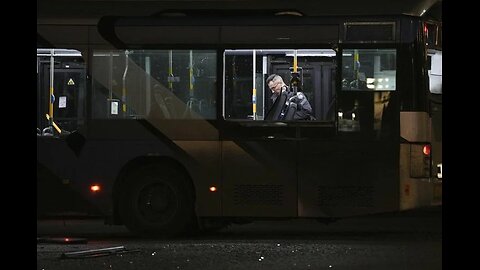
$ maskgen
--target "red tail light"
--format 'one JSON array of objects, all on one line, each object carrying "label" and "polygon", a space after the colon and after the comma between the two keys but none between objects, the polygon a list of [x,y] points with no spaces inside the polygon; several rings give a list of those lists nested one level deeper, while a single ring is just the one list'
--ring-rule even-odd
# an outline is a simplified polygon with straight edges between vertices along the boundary
[{"label": "red tail light", "polygon": [[423,152],[425,156],[430,156],[431,150],[431,146],[429,145],[424,145],[423,148]]},{"label": "red tail light", "polygon": [[94,193],[96,193],[100,191],[101,191],[101,186],[97,184],[92,185],[90,186],[90,190]]}]

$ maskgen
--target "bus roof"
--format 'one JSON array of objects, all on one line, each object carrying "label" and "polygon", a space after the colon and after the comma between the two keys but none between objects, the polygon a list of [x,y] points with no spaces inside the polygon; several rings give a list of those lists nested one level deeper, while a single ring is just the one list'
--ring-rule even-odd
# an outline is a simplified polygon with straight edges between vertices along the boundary
[{"label": "bus roof", "polygon": [[37,24],[59,23],[75,20],[77,24],[96,24],[101,17],[108,16],[149,16],[163,14],[178,14],[190,16],[200,15],[225,14],[258,15],[270,13],[287,12],[299,14],[306,16],[340,16],[349,15],[353,16],[372,15],[400,15],[421,16],[427,14],[430,9],[434,10],[438,13],[439,6],[441,14],[441,0],[337,0],[333,1],[303,0],[292,1],[276,0],[212,0],[208,1],[202,0],[143,0],[139,1],[131,0],[78,0],[74,1],[64,0],[43,0],[37,2]]}]

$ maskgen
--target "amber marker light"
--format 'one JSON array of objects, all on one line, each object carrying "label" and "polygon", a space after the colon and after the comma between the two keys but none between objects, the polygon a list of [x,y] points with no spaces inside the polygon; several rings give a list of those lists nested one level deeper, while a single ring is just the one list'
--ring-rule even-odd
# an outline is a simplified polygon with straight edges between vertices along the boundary
[{"label": "amber marker light", "polygon": [[97,192],[101,191],[101,189],[100,185],[96,184],[90,186],[90,190],[94,193],[98,193]]},{"label": "amber marker light", "polygon": [[212,192],[216,192],[217,190],[218,189],[214,186],[212,186],[208,189]]}]

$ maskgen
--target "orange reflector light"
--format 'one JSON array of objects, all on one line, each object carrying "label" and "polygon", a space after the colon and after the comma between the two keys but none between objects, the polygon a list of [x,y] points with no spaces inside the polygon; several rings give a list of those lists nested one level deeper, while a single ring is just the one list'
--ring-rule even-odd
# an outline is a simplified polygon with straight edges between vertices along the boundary
[{"label": "orange reflector light", "polygon": [[212,192],[216,192],[217,190],[218,189],[214,186],[212,186],[208,189]]},{"label": "orange reflector light", "polygon": [[423,150],[424,155],[426,156],[430,156],[431,148],[431,146],[429,145],[424,145]]},{"label": "orange reflector light", "polygon": [[91,191],[93,192],[97,192],[101,190],[101,189],[100,185],[96,184],[95,185],[91,185],[90,188]]}]

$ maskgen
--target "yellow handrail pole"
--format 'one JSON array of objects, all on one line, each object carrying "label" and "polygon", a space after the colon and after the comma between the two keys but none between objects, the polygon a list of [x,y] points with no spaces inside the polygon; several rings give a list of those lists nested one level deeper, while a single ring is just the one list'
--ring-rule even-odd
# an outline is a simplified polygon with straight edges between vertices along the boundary
[{"label": "yellow handrail pole", "polygon": [[359,66],[358,68],[359,60],[359,55],[358,50],[354,50],[354,71],[355,79],[359,80]]},{"label": "yellow handrail pole", "polygon": [[293,68],[293,72],[296,73],[298,68],[297,59],[297,51],[295,48],[294,53],[294,57]]},{"label": "yellow handrail pole", "polygon": [[291,72],[292,77],[290,81],[290,84],[292,89],[295,94],[297,93],[300,81],[299,75],[298,72],[298,63],[297,48],[296,50],[295,48],[293,58],[294,56],[293,67],[293,72]]},{"label": "yellow handrail pole", "polygon": [[52,124],[52,126],[56,129],[59,134],[63,133],[61,131],[61,130],[56,124],[53,120],[53,119],[49,117],[49,114],[46,114],[47,121],[48,119]]},{"label": "yellow handrail pole", "polygon": [[173,51],[171,50],[169,50],[169,61],[168,74],[167,79],[168,77],[168,86],[171,92],[172,90],[173,92],[173,80]]}]

